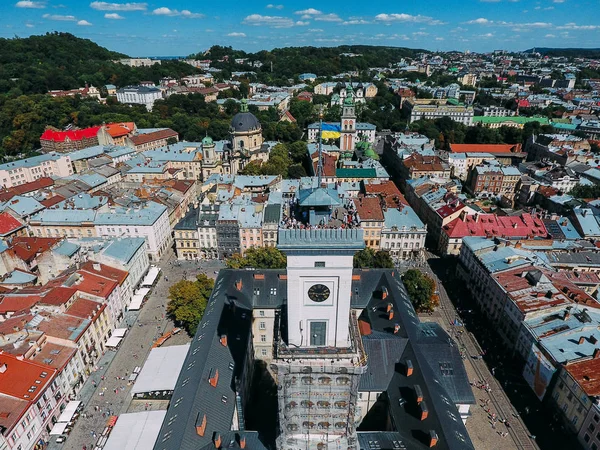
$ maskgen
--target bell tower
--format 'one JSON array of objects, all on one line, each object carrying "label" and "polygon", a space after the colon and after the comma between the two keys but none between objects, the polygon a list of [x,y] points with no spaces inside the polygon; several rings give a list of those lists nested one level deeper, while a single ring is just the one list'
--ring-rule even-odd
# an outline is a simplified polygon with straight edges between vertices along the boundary
[{"label": "bell tower", "polygon": [[358,328],[357,317],[351,310],[353,254],[364,247],[363,229],[279,229],[278,247],[287,254],[287,319],[281,314],[275,332],[275,356],[270,367],[278,385],[279,433],[276,448],[286,450],[317,450],[330,449],[357,450],[356,424],[361,416],[357,406],[360,377],[366,370],[366,358]]},{"label": "bell tower", "polygon": [[341,120],[340,145],[340,149],[342,152],[347,151],[353,151],[355,147],[356,123],[356,119],[354,99],[354,93],[351,82],[346,89],[346,96],[343,102]]}]

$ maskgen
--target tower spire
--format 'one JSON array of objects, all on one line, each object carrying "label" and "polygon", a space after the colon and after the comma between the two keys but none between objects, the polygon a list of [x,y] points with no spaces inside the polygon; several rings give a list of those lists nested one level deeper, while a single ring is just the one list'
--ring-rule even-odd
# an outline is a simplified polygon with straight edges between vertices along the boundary
[{"label": "tower spire", "polygon": [[323,116],[323,110],[320,106],[319,113],[319,141],[318,152],[317,177],[317,184],[320,188],[323,174],[322,148],[322,138]]}]

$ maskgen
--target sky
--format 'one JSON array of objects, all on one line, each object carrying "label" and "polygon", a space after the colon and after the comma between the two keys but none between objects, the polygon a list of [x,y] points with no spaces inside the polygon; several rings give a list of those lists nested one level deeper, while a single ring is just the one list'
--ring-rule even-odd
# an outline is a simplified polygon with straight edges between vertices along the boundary
[{"label": "sky", "polygon": [[213,45],[227,45],[248,51],[293,46],[329,46],[360,44],[422,48],[434,51],[451,50],[485,52],[499,49],[522,50],[534,47],[600,47],[600,0],[425,0],[418,2],[373,0],[369,1],[337,0],[322,2],[278,0],[276,4],[260,0],[199,2],[187,0],[165,0],[142,2],[71,0],[0,0],[0,37],[22,37],[54,31],[69,32],[83,38],[88,38],[109,49],[133,56],[183,56],[202,51]]}]

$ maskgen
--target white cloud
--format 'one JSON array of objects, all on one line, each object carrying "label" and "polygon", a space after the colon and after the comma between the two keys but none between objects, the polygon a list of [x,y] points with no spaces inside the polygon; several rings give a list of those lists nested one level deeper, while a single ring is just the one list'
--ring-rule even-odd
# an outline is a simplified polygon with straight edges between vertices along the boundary
[{"label": "white cloud", "polygon": [[479,37],[484,38],[489,38],[494,37],[494,34],[492,33],[485,33],[487,34],[479,35]]},{"label": "white cloud", "polygon": [[284,8],[284,5],[278,4],[279,5],[272,4],[268,4],[266,7],[266,8],[271,9],[276,9],[280,10]]},{"label": "white cloud", "polygon": [[553,0],[553,3],[563,3],[566,1],[564,0]]},{"label": "white cloud", "polygon": [[233,32],[228,34],[227,35],[227,36],[232,37],[246,37],[246,34],[241,32]]},{"label": "white cloud", "polygon": [[392,14],[379,14],[374,18],[379,21],[390,23],[390,22],[413,23],[424,23],[430,25],[440,25],[444,24],[442,21],[434,19],[431,17],[419,15],[413,15],[402,13],[399,14],[396,13]]},{"label": "white cloud", "polygon": [[153,10],[152,15],[167,16],[173,17],[178,16],[185,18],[201,18],[205,16],[200,13],[193,13],[188,10],[182,10],[180,11],[166,7],[160,7]]},{"label": "white cloud", "polygon": [[256,26],[268,26],[274,28],[289,28],[294,26],[294,21],[289,18],[278,16],[265,16],[258,14],[251,14],[243,19],[242,23],[247,25]]},{"label": "white cloud", "polygon": [[313,8],[308,8],[308,9],[297,11],[296,10],[295,14],[300,15],[307,15],[311,16],[315,15],[319,15],[323,14],[322,12]]},{"label": "white cloud", "polygon": [[411,39],[408,36],[404,35],[393,34],[393,35],[388,36],[387,39],[393,40],[397,39],[406,41]]},{"label": "white cloud", "polygon": [[436,37],[435,40],[438,41],[443,41],[446,39],[442,37]]},{"label": "white cloud", "polygon": [[479,24],[484,25],[493,23],[493,21],[491,21],[485,18],[480,18],[476,19],[465,22],[467,24]]},{"label": "white cloud", "polygon": [[348,20],[341,23],[341,25],[360,25],[368,24],[372,23],[368,21],[363,19],[351,19],[353,20]]},{"label": "white cloud", "polygon": [[557,37],[553,34],[546,34],[545,37],[548,38],[554,38]]},{"label": "white cloud", "polygon": [[311,23],[307,21],[296,21],[295,24],[297,26],[307,26]]},{"label": "white cloud", "polygon": [[15,6],[19,8],[41,9],[42,9],[46,7],[46,2],[44,1],[39,1],[21,0],[16,3]]},{"label": "white cloud", "polygon": [[561,26],[557,26],[556,29],[567,30],[595,30],[600,29],[600,25],[578,25],[574,23],[568,23],[566,24]]},{"label": "white cloud", "polygon": [[92,23],[91,23],[86,20],[79,20],[77,23],[78,26],[92,26]]},{"label": "white cloud", "polygon": [[314,29],[309,29],[306,31],[311,32],[322,32],[325,30],[317,28],[312,28]]},{"label": "white cloud", "polygon": [[42,17],[49,20],[62,21],[76,21],[76,17],[71,15],[62,15],[48,14],[44,14]]},{"label": "white cloud", "polygon": [[112,3],[97,1],[95,1],[89,4],[92,9],[103,11],[145,11],[147,8],[147,3]]},{"label": "white cloud", "polygon": [[106,13],[104,16],[104,18],[112,20],[120,20],[124,19],[124,17],[116,13]]},{"label": "white cloud", "polygon": [[314,20],[318,21],[333,22],[341,22],[342,20],[337,14],[331,13],[332,14],[328,14],[318,15],[314,17]]},{"label": "white cloud", "polygon": [[34,25],[30,23],[28,23],[24,25],[28,28],[34,28]]},{"label": "white cloud", "polygon": [[489,3],[497,3],[501,1],[502,0],[480,0],[480,2]]}]

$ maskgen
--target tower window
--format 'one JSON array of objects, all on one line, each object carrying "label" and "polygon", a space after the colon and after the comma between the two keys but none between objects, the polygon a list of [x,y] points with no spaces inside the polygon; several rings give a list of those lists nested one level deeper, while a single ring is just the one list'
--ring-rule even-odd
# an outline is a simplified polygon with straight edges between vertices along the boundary
[{"label": "tower window", "polygon": [[325,267],[325,262],[323,261],[315,261],[314,263],[314,267]]}]

